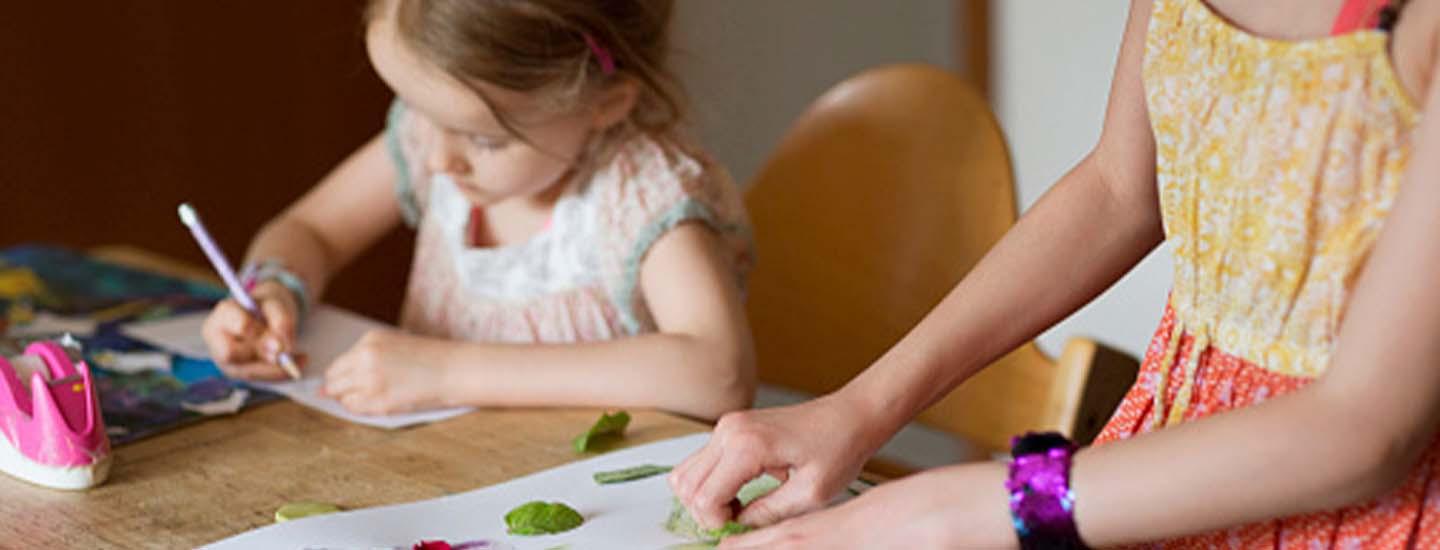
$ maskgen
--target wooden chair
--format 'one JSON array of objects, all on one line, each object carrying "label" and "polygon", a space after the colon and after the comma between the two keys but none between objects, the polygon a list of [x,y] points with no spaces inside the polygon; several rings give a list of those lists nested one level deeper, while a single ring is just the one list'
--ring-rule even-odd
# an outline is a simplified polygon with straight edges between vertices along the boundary
[{"label": "wooden chair", "polygon": [[[1006,144],[986,103],[967,82],[943,70],[921,65],[897,65],[865,72],[841,83],[819,98],[800,118],[752,183],[745,200],[754,224],[760,260],[750,282],[748,309],[756,340],[761,381],[812,394],[830,392],[851,379],[893,345],[950,291],[1017,219],[1016,201]],[[1032,429],[1058,430],[1086,443],[1094,438],[1137,374],[1134,358],[1078,337],[1069,342],[1058,360],[1047,357],[1031,342],[1010,353],[921,415],[918,420],[993,452],[1008,449],[1010,436]]]}]

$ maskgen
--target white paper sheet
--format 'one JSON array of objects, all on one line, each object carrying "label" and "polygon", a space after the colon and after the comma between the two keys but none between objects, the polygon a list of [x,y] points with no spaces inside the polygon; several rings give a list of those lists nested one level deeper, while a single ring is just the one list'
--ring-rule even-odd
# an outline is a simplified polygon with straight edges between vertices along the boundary
[{"label": "white paper sheet", "polygon": [[[661,550],[686,541],[668,533],[663,526],[672,505],[672,494],[663,475],[620,484],[600,485],[592,480],[593,473],[645,464],[676,465],[703,445],[710,435],[696,434],[602,455],[486,488],[425,501],[311,517],[260,528],[204,547],[213,550],[272,549],[343,549],[408,548],[417,541],[441,539],[452,543],[475,540],[496,541],[499,547],[520,550],[541,550],[567,546],[575,550]],[[564,502],[586,517],[583,526],[566,533],[537,537],[507,536],[504,515],[513,508],[533,500]]]},{"label": "white paper sheet", "polygon": [[35,314],[33,319],[26,323],[10,327],[7,332],[0,334],[12,338],[33,338],[53,336],[69,333],[78,336],[90,336],[95,332],[98,323],[94,319],[62,317],[45,312],[40,312]]},{"label": "white paper sheet", "polygon": [[[376,427],[391,429],[447,419],[468,412],[468,407],[383,416],[366,416],[349,413],[335,400],[319,396],[317,392],[322,383],[324,371],[369,330],[387,327],[383,323],[331,306],[322,304],[315,308],[306,321],[299,339],[299,350],[308,354],[308,363],[298,381],[254,383],[259,387],[280,393],[301,404],[349,421]],[[208,312],[200,312],[157,321],[127,325],[121,329],[125,334],[160,348],[188,357],[206,359],[211,358],[200,331]]]}]

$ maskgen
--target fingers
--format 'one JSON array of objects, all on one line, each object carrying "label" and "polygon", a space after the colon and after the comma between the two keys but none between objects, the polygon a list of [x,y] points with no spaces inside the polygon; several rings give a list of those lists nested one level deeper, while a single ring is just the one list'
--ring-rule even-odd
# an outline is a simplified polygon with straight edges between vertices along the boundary
[{"label": "fingers", "polygon": [[733,516],[730,506],[740,487],[764,472],[771,470],[788,470],[790,465],[780,458],[779,450],[765,435],[766,427],[752,410],[726,414],[718,422],[712,438],[696,456],[682,464],[682,470],[672,477],[679,498],[699,524],[707,528],[718,528]]},{"label": "fingers", "polygon": [[227,375],[238,378],[244,378],[256,370],[251,368],[231,368],[240,365],[248,365],[259,360],[255,345],[256,339],[263,330],[262,325],[231,299],[219,303],[207,318],[202,328],[202,334],[213,359]]},{"label": "fingers", "polygon": [[701,482],[709,476],[710,472],[718,462],[723,451],[717,437],[712,437],[702,449],[686,459],[671,472],[669,479],[673,494],[683,503],[691,503]]},{"label": "fingers", "polygon": [[226,300],[219,303],[206,319],[202,327],[202,334],[212,354],[212,358],[219,362],[237,362],[249,359],[253,352],[253,346],[243,345],[260,333],[261,329],[258,322],[254,321],[242,307],[230,300]]},{"label": "fingers", "polygon": [[281,367],[272,363],[261,361],[253,361],[244,363],[216,363],[225,375],[231,378],[243,380],[262,381],[281,381],[290,379]]},{"label": "fingers", "polygon": [[376,406],[375,402],[357,393],[351,393],[342,396],[338,399],[342,406],[351,413],[363,415],[379,415],[384,413],[384,410]]},{"label": "fingers", "polygon": [[692,515],[701,526],[710,529],[720,528],[733,517],[731,504],[742,486],[759,475],[764,469],[750,456],[732,456],[727,450],[705,479],[701,480],[689,505]]},{"label": "fingers", "polygon": [[[217,304],[202,328],[202,335],[216,363],[228,377],[247,380],[282,380],[286,378],[286,372],[275,364],[281,351],[290,351],[294,349],[297,321],[292,297],[277,283],[272,283],[278,290],[262,285],[256,293],[264,320],[258,319],[233,300],[225,300]],[[302,368],[305,362],[302,357],[294,357]]]},{"label": "fingers", "polygon": [[371,405],[370,392],[364,390],[358,382],[357,377],[346,369],[342,368],[342,362],[338,361],[327,373],[320,393],[337,401],[343,407],[352,413],[359,414],[371,414]]},{"label": "fingers", "polygon": [[793,528],[792,524],[803,520],[801,518],[775,526],[725,538],[717,545],[717,550],[776,550],[797,547],[797,529]]},{"label": "fingers", "polygon": [[260,354],[267,361],[278,364],[281,353],[292,353],[296,346],[296,335],[298,323],[298,309],[293,296],[283,285],[273,281],[267,281],[256,287],[253,293],[264,321],[265,330],[259,341]]},{"label": "fingers", "polygon": [[344,396],[355,393],[359,390],[357,386],[355,376],[351,374],[352,369],[343,357],[336,361],[326,372],[324,376],[324,382],[321,388],[321,394],[338,400]]},{"label": "fingers", "polygon": [[322,390],[323,394],[335,399],[349,412],[361,415],[381,415],[406,412],[412,408],[395,402],[390,398],[367,388],[362,384],[354,382],[355,377],[346,376],[338,379],[333,383],[329,383],[328,378],[326,386]]},{"label": "fingers", "polygon": [[[824,423],[832,416],[824,410],[826,403],[818,401],[805,405],[779,409],[730,413],[721,418],[706,446],[682,463],[670,477],[672,489],[700,525],[707,528],[719,527],[734,514],[740,523],[760,527],[776,524],[788,518],[823,508],[849,477],[849,456],[855,454],[849,449],[828,444],[828,440],[814,435],[833,433]],[[777,490],[750,503],[736,514],[729,508],[739,488],[762,473],[767,473],[783,481]]]},{"label": "fingers", "polygon": [[[910,543],[878,546],[861,536],[868,525],[854,521],[853,514],[846,514],[835,508],[815,510],[818,506],[807,510],[776,514],[782,519],[773,524],[750,523],[743,517],[736,521],[762,528],[723,539],[716,550],[781,550],[819,548],[934,548],[943,546]],[[765,498],[773,498],[772,502],[801,502],[812,499],[802,488],[824,486],[817,480],[802,480],[805,476],[797,474],[793,480]],[[881,515],[870,528],[895,524]],[[792,493],[787,495],[780,492],[788,485]],[[752,502],[752,507],[763,499]],[[778,509],[782,504],[772,504]],[[824,504],[824,498],[816,500]],[[801,510],[802,506],[791,510]],[[866,517],[876,517],[873,513]]]},{"label": "fingers", "polygon": [[[852,534],[838,534],[839,530],[856,527],[845,523],[845,517],[837,517],[828,510],[786,520],[781,523],[723,539],[716,550],[785,550],[807,548],[876,548],[864,541],[857,540]],[[817,540],[827,536],[832,539],[837,538],[845,539],[844,543],[836,543],[832,540],[825,541]],[[910,546],[901,547],[912,548],[928,548],[933,546]]]},{"label": "fingers", "polygon": [[363,346],[358,346],[338,358],[325,373],[324,381],[320,393],[334,399],[351,413],[366,415],[377,415],[397,412],[384,395],[383,385],[379,380]]}]

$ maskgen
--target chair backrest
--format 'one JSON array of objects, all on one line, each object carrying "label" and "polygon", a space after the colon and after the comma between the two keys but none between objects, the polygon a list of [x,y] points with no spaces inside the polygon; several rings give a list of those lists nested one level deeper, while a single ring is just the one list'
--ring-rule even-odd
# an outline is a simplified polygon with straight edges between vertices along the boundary
[{"label": "chair backrest", "polygon": [[[949,292],[1016,220],[1017,210],[1010,161],[1004,139],[985,101],[968,83],[942,69],[921,65],[898,65],[867,71],[841,83],[819,98],[798,120],[751,185],[745,200],[755,227],[760,260],[750,280],[749,313],[756,340],[761,381],[805,392],[824,393],[842,386],[892,346]],[[1067,432],[1098,428],[1108,410],[1077,420],[1095,349],[1075,349],[1076,368],[1060,368],[1031,342],[1011,353],[920,416],[920,422],[958,435],[993,450],[1006,448],[1010,436],[1028,429],[1060,429]],[[1100,398],[1112,407],[1119,396],[1112,389]]]}]

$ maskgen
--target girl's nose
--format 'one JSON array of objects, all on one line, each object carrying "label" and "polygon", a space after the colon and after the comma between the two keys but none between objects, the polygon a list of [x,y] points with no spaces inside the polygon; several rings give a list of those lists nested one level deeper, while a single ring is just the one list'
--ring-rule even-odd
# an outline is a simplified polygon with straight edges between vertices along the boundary
[{"label": "girl's nose", "polygon": [[427,160],[427,166],[433,173],[467,174],[470,169],[468,162],[460,148],[460,140],[449,132],[437,132],[436,140]]}]

